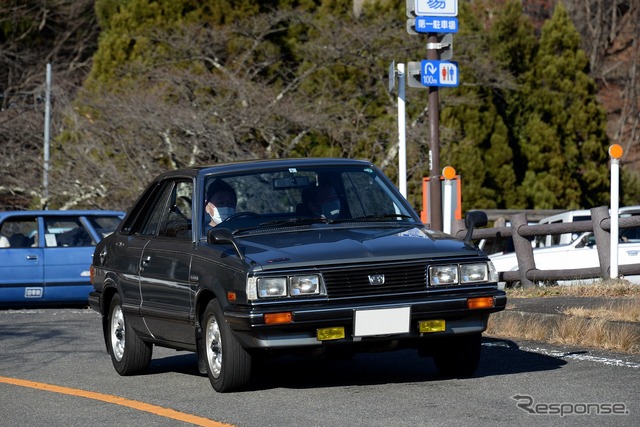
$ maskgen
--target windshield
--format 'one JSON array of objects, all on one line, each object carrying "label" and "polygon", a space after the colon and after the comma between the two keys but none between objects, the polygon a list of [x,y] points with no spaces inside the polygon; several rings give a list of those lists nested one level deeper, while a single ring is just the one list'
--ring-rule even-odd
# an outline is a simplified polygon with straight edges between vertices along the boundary
[{"label": "windshield", "polygon": [[235,231],[251,228],[287,225],[310,224],[320,222],[332,223],[354,221],[406,221],[419,222],[417,217],[396,189],[376,170],[364,167],[328,168],[291,168],[234,175],[214,175],[206,177],[203,204],[206,208],[204,221],[211,226],[220,225]]}]

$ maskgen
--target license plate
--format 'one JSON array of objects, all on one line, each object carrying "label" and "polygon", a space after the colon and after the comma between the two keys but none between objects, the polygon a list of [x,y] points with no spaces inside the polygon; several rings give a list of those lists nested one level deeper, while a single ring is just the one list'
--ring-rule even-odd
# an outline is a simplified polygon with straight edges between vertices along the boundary
[{"label": "license plate", "polygon": [[361,310],[355,311],[354,320],[354,336],[370,336],[409,333],[410,323],[410,307],[404,307],[400,308],[367,310]]}]

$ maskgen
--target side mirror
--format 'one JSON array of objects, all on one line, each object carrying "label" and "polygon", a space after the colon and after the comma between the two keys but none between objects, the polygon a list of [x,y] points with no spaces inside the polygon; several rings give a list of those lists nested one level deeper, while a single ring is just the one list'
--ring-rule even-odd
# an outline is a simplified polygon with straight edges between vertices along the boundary
[{"label": "side mirror", "polygon": [[467,232],[463,241],[467,243],[471,243],[473,232],[476,227],[482,227],[488,225],[488,219],[487,214],[483,211],[468,211],[465,217],[465,225],[467,229]]},{"label": "side mirror", "polygon": [[215,227],[208,231],[207,236],[207,243],[212,244],[231,244],[234,248],[241,260],[244,260],[245,258],[237,244],[230,229],[222,227]]}]

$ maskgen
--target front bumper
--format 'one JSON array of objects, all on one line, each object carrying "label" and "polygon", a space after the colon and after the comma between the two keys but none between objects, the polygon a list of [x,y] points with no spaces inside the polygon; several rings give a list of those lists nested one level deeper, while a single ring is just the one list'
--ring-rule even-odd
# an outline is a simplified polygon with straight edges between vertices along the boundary
[{"label": "front bumper", "polygon": [[[233,306],[225,311],[225,317],[243,348],[278,348],[320,346],[324,343],[337,344],[361,343],[368,341],[410,341],[431,337],[482,332],[486,329],[489,314],[503,310],[506,305],[506,294],[500,290],[486,292],[451,296],[441,296],[418,300],[414,299],[387,301],[331,304],[292,305],[264,308],[254,308],[246,311]],[[354,336],[355,312],[366,310],[400,309],[408,307],[410,313],[408,331],[399,333],[363,336]],[[340,327],[345,330],[345,337],[337,340],[322,341],[317,338],[318,329]],[[293,320],[289,323],[270,325],[265,324],[264,314],[290,311]],[[428,320],[443,320],[445,326],[443,330],[436,332],[420,332],[419,322]],[[469,309],[467,299],[480,297],[493,297],[493,307],[476,309]]]}]

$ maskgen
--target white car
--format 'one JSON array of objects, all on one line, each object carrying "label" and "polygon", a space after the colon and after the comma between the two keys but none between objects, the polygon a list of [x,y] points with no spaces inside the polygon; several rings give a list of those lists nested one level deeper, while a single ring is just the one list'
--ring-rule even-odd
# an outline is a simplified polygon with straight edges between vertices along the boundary
[{"label": "white car", "polygon": [[[568,244],[562,245],[555,245],[544,248],[537,248],[533,250],[535,265],[538,270],[566,270],[596,267],[600,265],[594,236],[592,232],[585,232]],[[621,230],[622,241],[618,244],[618,265],[624,265],[640,263],[640,240],[634,235],[640,231],[636,228]],[[493,254],[489,256],[498,272],[513,271],[519,270],[515,251],[507,254]],[[592,280],[576,280],[558,281],[558,284],[586,283]],[[640,276],[629,276],[624,279],[634,283],[640,284]],[[503,281],[500,285],[505,286]]]},{"label": "white car", "polygon": [[[581,221],[591,221],[591,211],[587,209],[583,210],[576,210],[563,212],[540,220],[538,224],[556,224]],[[556,235],[536,236],[532,243],[534,248],[548,247],[560,244],[569,244],[579,236],[571,233],[564,234]],[[640,214],[640,206],[628,206],[619,208],[619,218],[629,217]]]}]

